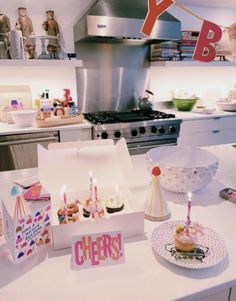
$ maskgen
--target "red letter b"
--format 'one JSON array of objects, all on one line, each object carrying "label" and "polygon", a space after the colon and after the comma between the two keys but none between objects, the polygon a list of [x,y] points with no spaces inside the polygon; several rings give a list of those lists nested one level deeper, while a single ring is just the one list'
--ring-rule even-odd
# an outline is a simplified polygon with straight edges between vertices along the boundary
[{"label": "red letter b", "polygon": [[202,27],[196,46],[193,57],[194,60],[198,60],[204,62],[209,62],[215,59],[216,53],[216,52],[215,48],[211,45],[211,43],[215,43],[219,41],[220,40],[222,35],[222,31],[220,27],[217,25],[211,22],[204,20]]}]

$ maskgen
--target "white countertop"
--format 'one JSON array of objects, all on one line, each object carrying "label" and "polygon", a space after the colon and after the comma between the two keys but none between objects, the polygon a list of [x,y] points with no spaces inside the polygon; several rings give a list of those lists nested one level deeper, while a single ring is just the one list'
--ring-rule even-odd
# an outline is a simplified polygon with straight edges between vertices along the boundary
[{"label": "white countertop", "polygon": [[189,120],[193,120],[215,118],[225,117],[236,116],[236,112],[229,112],[218,110],[211,114],[196,113],[191,111],[183,112],[185,111],[179,111],[176,109],[161,109],[161,111],[163,111],[167,113],[176,114],[174,115],[178,118],[180,118],[185,121]]},{"label": "white countertop", "polygon": [[[131,239],[125,243],[126,263],[116,266],[96,268],[92,270],[72,271],[70,267],[71,255],[70,249],[56,251],[51,249],[46,252],[34,256],[27,261],[17,265],[12,264],[8,258],[8,251],[2,240],[0,240],[0,300],[9,301],[19,301],[19,294],[24,295],[24,301],[55,300],[60,301],[69,300],[115,300],[119,301],[124,300],[134,301],[145,300],[151,301],[156,300],[165,301],[176,300],[189,301],[213,294],[236,285],[236,244],[234,231],[236,227],[236,205],[220,198],[217,193],[225,186],[236,188],[236,165],[231,163],[236,160],[236,149],[226,145],[206,148],[219,156],[220,166],[214,180],[201,191],[193,195],[191,219],[211,228],[217,232],[224,241],[229,255],[218,265],[207,269],[199,270],[194,270],[182,268],[167,262],[154,253],[149,239],[153,230],[159,223],[145,221],[145,238]],[[149,179],[146,168],[144,155],[131,157],[134,164],[136,185],[134,190],[135,198],[145,201]],[[172,216],[170,220],[185,219],[186,213],[186,196],[165,191],[164,196],[168,201]],[[0,190],[4,197],[5,192],[9,189],[9,181],[24,176],[37,174],[37,169],[0,173]]]},{"label": "white countertop", "polygon": [[45,132],[52,131],[65,130],[63,131],[70,130],[86,128],[91,128],[91,124],[85,120],[81,123],[68,125],[57,126],[53,127],[41,128],[35,126],[29,127],[25,127],[25,128],[17,126],[16,124],[9,124],[2,122],[0,122],[0,136],[12,134],[30,133],[39,132]]},{"label": "white countertop", "polygon": [[[34,126],[25,128],[21,128],[19,127],[15,124],[9,124],[2,122],[0,122],[0,136],[12,134],[30,133],[39,132],[44,132],[58,130],[69,130],[86,128],[90,128],[93,126],[88,121],[84,120],[82,123],[78,124],[67,125],[61,126],[42,128],[41,128]],[[215,117],[219,118],[220,117],[225,117],[236,116],[236,112],[232,112],[218,111],[212,114],[202,114],[190,112],[182,112],[175,109],[161,109],[159,110],[168,113],[175,114],[177,118],[180,118],[185,121],[190,120],[200,120]]]}]

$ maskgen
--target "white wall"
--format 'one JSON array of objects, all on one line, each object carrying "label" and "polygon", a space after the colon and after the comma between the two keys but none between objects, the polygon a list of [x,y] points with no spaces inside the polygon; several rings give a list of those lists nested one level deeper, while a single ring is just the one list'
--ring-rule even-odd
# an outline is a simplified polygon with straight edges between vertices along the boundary
[{"label": "white wall", "polygon": [[[232,84],[236,82],[236,67],[211,67],[206,63],[206,67],[182,67],[180,62],[178,67],[151,67],[151,76],[150,89],[155,93],[155,100],[169,100],[171,97],[170,90],[175,90],[176,92],[182,89],[189,93],[195,93],[207,104],[212,104],[221,97],[225,97]],[[236,22],[236,10],[230,9],[211,8],[201,7],[188,7],[197,14],[217,24],[226,26]],[[202,22],[175,6],[172,6],[168,11],[171,13],[182,22],[182,29],[195,30],[200,30],[201,28]]]}]

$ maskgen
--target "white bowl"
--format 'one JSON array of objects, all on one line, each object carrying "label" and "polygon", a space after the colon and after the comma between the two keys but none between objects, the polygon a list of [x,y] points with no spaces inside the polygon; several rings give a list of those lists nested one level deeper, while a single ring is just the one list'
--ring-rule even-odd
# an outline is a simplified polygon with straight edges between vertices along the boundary
[{"label": "white bowl", "polygon": [[196,148],[188,147],[169,146],[165,147],[159,147],[149,150],[146,155],[147,164],[149,171],[157,164],[161,170],[160,181],[162,186],[166,189],[174,192],[181,193],[193,192],[202,188],[208,184],[216,173],[219,163],[219,161],[217,157],[207,151]]},{"label": "white bowl", "polygon": [[32,126],[33,123],[36,115],[36,111],[32,110],[17,110],[19,111],[14,111],[10,112],[10,113],[15,124],[16,124],[20,127],[28,127]]}]

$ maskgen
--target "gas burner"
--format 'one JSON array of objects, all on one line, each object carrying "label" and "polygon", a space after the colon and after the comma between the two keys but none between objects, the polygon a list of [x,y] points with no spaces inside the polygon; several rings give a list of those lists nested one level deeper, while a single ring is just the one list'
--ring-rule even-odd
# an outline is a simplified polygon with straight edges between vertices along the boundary
[{"label": "gas burner", "polygon": [[94,124],[110,124],[123,122],[126,123],[133,122],[146,121],[158,119],[166,119],[175,118],[175,114],[169,114],[159,111],[154,111],[146,112],[139,110],[133,110],[129,112],[104,111],[104,112],[85,113],[84,115],[86,119]]}]

